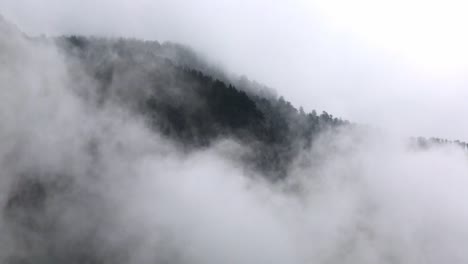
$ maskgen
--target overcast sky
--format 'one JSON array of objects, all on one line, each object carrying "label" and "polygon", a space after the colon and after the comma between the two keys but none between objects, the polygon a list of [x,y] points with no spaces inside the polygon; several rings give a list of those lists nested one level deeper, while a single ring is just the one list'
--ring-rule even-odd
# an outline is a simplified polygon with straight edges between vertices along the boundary
[{"label": "overcast sky", "polygon": [[350,120],[367,123],[408,135],[437,136],[468,141],[468,123],[465,119],[468,108],[467,70],[468,66],[468,34],[465,28],[468,23],[468,4],[455,0],[395,0],[389,1],[367,0],[294,0],[288,1],[266,0],[204,0],[194,1],[172,0],[0,0],[0,13],[29,34],[84,34],[135,37],[162,41],[169,40],[187,44],[233,73],[242,74],[272,87],[297,106],[302,105],[307,110],[325,111]]}]

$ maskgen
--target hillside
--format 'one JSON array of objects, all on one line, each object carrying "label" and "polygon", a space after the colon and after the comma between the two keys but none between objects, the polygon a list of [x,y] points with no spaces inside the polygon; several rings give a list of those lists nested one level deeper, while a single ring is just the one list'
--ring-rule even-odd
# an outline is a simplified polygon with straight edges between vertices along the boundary
[{"label": "hillside", "polygon": [[[98,85],[98,104],[105,104],[109,101],[125,105],[138,114],[143,114],[151,126],[185,148],[206,147],[216,140],[228,137],[252,147],[253,152],[246,156],[246,160],[269,177],[278,178],[286,176],[290,162],[304,149],[310,148],[315,137],[321,132],[349,123],[324,112],[319,115],[314,111],[307,113],[294,107],[282,97],[276,98],[273,94],[262,96],[253,83],[244,80],[244,87],[235,87],[221,71],[214,73],[219,79],[210,75],[213,71],[189,49],[174,44],[122,39],[106,39],[72,36],[59,38],[56,41],[66,55],[75,60]],[[269,91],[264,89],[261,93],[265,95]]]}]

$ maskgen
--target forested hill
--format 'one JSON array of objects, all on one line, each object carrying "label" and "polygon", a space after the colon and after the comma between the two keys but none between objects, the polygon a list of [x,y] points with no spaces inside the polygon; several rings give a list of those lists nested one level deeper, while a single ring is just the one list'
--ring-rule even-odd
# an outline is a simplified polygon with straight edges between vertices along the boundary
[{"label": "forested hill", "polygon": [[273,178],[284,177],[291,162],[301,149],[311,148],[311,144],[320,131],[337,127],[349,123],[324,112],[318,114],[314,111],[306,114],[301,108],[298,110],[282,97],[278,98],[266,88],[242,78],[238,80],[226,77],[222,72],[210,67],[187,48],[174,44],[122,39],[108,39],[71,36],[58,38],[55,40],[64,52],[68,56],[84,69],[98,85],[97,105],[117,102],[128,107],[137,113],[143,114],[152,128],[160,132],[184,148],[188,149],[208,146],[218,139],[228,137],[250,146],[252,150],[244,158],[250,165]]},{"label": "forested hill", "polygon": [[[112,39],[77,36],[67,36],[54,39],[65,55],[86,71],[87,75],[97,83],[97,104],[118,103],[127,107],[136,113],[144,116],[150,126],[164,135],[183,148],[190,149],[209,146],[220,139],[228,137],[250,147],[251,151],[244,156],[245,162],[272,179],[284,178],[294,158],[304,149],[310,149],[315,138],[323,131],[332,130],[344,125],[352,125],[348,121],[337,118],[324,111],[318,114],[315,110],[309,113],[304,112],[302,108],[298,109],[282,97],[278,97],[272,89],[242,77],[234,77],[211,65],[186,46],[172,43],[160,43],[156,41],[144,41],[132,39]],[[411,144],[420,148],[452,143],[467,149],[467,143],[440,139],[426,139],[421,138],[411,139]]]},{"label": "forested hill", "polygon": [[[260,84],[227,74],[206,62],[189,49],[181,45],[125,39],[109,39],[89,37],[29,37],[0,18],[0,137],[1,195],[0,202],[0,263],[16,264],[23,263],[119,264],[128,263],[218,263],[226,260],[233,263],[339,263],[363,263],[352,258],[363,256],[364,261],[381,260],[385,263],[414,263],[419,258],[394,258],[400,251],[405,257],[408,252],[405,242],[401,250],[392,246],[396,236],[405,238],[408,229],[423,230],[421,248],[425,250],[427,237],[439,237],[442,229],[436,227],[436,233],[426,233],[437,219],[426,213],[442,193],[431,188],[443,182],[455,183],[454,178],[444,177],[432,182],[429,173],[435,167],[437,176],[460,172],[460,180],[465,174],[466,160],[433,167],[427,165],[446,154],[408,156],[407,145],[401,151],[388,151],[378,133],[373,133],[326,113],[305,112]],[[439,144],[456,144],[467,150],[467,143],[434,139],[414,138],[409,140],[418,151]],[[369,134],[376,135],[375,151],[362,151],[359,140]],[[396,222],[405,227],[390,238],[388,227]],[[418,193],[416,207],[398,206],[404,202],[413,203]],[[347,130],[335,138],[332,133],[350,127],[359,129]],[[421,229],[419,219],[429,219],[429,225]],[[406,228],[409,219],[416,219],[410,229]],[[321,247],[312,250],[308,245],[316,243]],[[414,208],[424,213],[408,214]]]}]

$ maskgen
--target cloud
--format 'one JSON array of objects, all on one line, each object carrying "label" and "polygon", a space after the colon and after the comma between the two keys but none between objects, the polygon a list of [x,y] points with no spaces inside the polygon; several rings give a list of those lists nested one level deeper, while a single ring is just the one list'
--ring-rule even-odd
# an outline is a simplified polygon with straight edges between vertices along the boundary
[{"label": "cloud", "polygon": [[[31,42],[15,32],[10,32],[0,27],[0,121],[0,161],[2,216],[0,223],[1,262],[69,262],[152,263],[156,261],[170,263],[412,263],[467,263],[464,247],[468,241],[468,209],[465,203],[468,170],[465,152],[450,147],[434,148],[426,151],[410,150],[400,138],[384,133],[345,130],[337,134],[324,134],[311,151],[303,153],[291,171],[291,178],[284,182],[271,183],[245,168],[237,153],[249,149],[227,140],[210,148],[190,153],[182,153],[174,145],[148,129],[140,118],[120,105],[111,103],[101,108],[76,93],[75,86],[83,85],[92,87],[93,83],[48,42]],[[22,188],[35,193],[36,202],[12,198]],[[77,75],[83,74],[82,84],[71,78],[69,68]]]}]

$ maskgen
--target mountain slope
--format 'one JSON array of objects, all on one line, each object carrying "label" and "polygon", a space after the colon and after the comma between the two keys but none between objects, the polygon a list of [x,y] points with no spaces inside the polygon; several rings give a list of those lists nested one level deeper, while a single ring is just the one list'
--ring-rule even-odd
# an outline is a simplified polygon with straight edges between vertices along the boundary
[{"label": "mountain slope", "polygon": [[56,39],[59,45],[66,55],[74,59],[98,85],[99,89],[98,95],[100,104],[104,104],[108,101],[118,101],[146,117],[151,126],[184,147],[190,148],[207,146],[218,139],[229,137],[252,147],[253,152],[244,159],[273,179],[286,176],[289,164],[301,150],[310,147],[314,139],[319,133],[348,123],[332,116],[325,112],[318,116],[315,111],[308,113],[298,110],[282,98],[260,96],[249,88],[249,82],[243,81],[248,87],[238,88],[229,83],[212,77],[199,70],[188,66],[204,65],[196,60],[195,55],[189,56],[179,55],[188,53],[184,48],[168,44],[120,39],[103,39],[72,36]]}]

